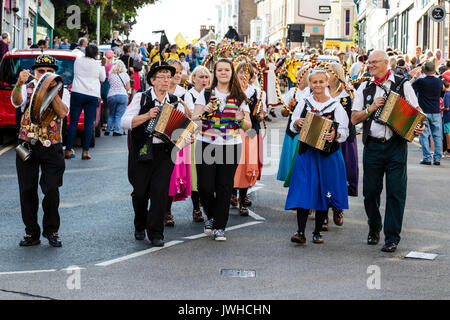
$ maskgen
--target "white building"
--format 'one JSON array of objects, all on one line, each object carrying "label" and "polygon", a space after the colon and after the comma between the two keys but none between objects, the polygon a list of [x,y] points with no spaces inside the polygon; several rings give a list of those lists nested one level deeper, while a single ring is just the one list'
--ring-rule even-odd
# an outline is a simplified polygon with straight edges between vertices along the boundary
[{"label": "white building", "polygon": [[388,46],[402,51],[411,55],[415,54],[415,47],[419,46],[424,50],[430,49],[431,50],[441,49],[443,54],[444,58],[449,58],[450,54],[449,41],[449,14],[444,22],[438,23],[433,21],[430,17],[429,11],[435,5],[443,5],[448,13],[450,12],[450,3],[442,0],[393,0],[389,1],[389,9],[375,7],[377,0],[358,0],[357,4],[358,10],[359,32],[359,46],[367,49],[384,49]]},{"label": "white building", "polygon": [[256,7],[255,0],[223,0],[217,5],[218,21],[217,19],[216,33],[217,39],[221,39],[228,31],[231,25],[238,33],[242,41],[247,42],[250,37],[250,23],[256,16]]},{"label": "white building", "polygon": [[318,7],[330,5],[330,0],[254,0],[257,4],[257,18],[251,22],[252,29],[251,34],[252,41],[261,42],[267,44],[282,40],[285,44],[290,37],[288,29],[291,28],[291,35],[295,35],[295,41],[291,41],[291,47],[299,46],[298,37],[305,33],[311,35],[305,39],[307,45],[318,47],[322,45],[324,33],[324,23],[328,18],[328,14],[320,13]]},{"label": "white building", "polygon": [[356,4],[350,0],[331,0],[331,13],[328,20],[325,23],[325,35],[324,48],[333,48],[337,46],[344,51],[348,51],[347,47],[354,45],[353,38],[354,34],[353,25],[358,18],[356,8]]},{"label": "white building", "polygon": [[1,2],[1,31],[10,33],[11,41],[10,49],[15,48],[21,49],[26,48],[28,38],[34,39],[34,30],[37,12],[37,0],[6,0]]}]

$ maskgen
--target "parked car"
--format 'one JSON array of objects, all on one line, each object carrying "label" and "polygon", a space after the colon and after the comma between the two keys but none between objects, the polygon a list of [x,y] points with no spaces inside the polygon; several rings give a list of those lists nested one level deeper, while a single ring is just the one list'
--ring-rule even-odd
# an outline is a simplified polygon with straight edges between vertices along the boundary
[{"label": "parked car", "polygon": [[[72,85],[74,74],[74,62],[77,56],[73,51],[58,49],[36,49],[20,50],[14,49],[4,55],[0,65],[0,130],[8,128],[12,128],[17,129],[15,118],[15,108],[11,103],[11,92],[15,85],[19,74],[23,70],[27,69],[31,70],[31,67],[34,63],[35,58],[43,53],[48,54],[56,58],[56,61],[59,68],[57,74],[61,75],[63,79],[65,87],[70,91]],[[99,106],[97,109],[94,128],[94,133],[91,140],[91,147],[95,146],[95,138],[100,137],[102,124],[100,120],[100,117],[103,106],[101,99],[99,99]],[[80,120],[76,130],[84,131],[84,111],[80,116]],[[70,112],[63,125],[63,143],[64,143],[67,124],[70,120]]]}]

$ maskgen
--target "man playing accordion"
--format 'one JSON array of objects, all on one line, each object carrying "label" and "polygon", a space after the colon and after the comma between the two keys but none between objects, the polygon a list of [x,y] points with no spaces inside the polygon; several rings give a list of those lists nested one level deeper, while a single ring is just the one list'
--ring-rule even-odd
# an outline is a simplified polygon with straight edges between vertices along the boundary
[{"label": "man playing accordion", "polygon": [[[16,115],[20,115],[19,148],[24,148],[28,154],[27,158],[20,157],[19,152],[16,158],[16,165],[18,177],[22,218],[25,225],[26,234],[19,246],[31,246],[40,244],[40,228],[37,220],[39,204],[38,191],[38,180],[44,195],[42,206],[44,212],[43,221],[43,230],[42,235],[48,239],[50,245],[57,247],[62,247],[58,232],[60,226],[59,205],[59,188],[62,184],[65,165],[63,154],[61,133],[62,121],[67,115],[70,98],[68,92],[64,88],[63,99],[54,99],[51,103],[55,116],[48,126],[43,126],[32,120],[31,114],[34,107],[33,94],[44,88],[38,87],[44,82],[39,80],[47,73],[55,73],[58,69],[55,58],[48,55],[41,55],[35,59],[34,65],[30,68],[34,70],[35,79],[28,83],[27,82],[31,75],[28,69],[20,72],[17,82],[13,90],[11,99],[12,103],[17,109]],[[41,177],[39,181],[39,168],[41,168]]]},{"label": "man playing accordion", "polygon": [[[372,79],[361,84],[356,93],[352,109],[352,121],[354,125],[363,122],[363,141],[364,145],[363,158],[363,191],[365,211],[368,217],[369,232],[367,241],[369,245],[376,245],[379,241],[379,234],[382,228],[382,223],[380,211],[380,196],[382,191],[384,174],[386,174],[386,208],[384,224],[385,244],[381,250],[385,252],[394,252],[400,240],[400,235],[406,198],[407,176],[407,141],[393,131],[389,126],[373,121],[373,115],[377,110],[385,105],[385,91],[382,87],[397,92],[413,106],[420,110],[416,96],[410,82],[403,78],[392,74],[390,70],[388,56],[384,51],[376,50],[369,56],[368,64]],[[423,133],[425,126],[416,129],[414,133],[417,137]]]}]

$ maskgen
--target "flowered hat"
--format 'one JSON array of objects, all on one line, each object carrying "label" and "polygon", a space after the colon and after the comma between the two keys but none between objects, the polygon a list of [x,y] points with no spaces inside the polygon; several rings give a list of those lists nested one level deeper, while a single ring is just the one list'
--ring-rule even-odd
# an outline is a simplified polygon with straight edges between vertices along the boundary
[{"label": "flowered hat", "polygon": [[55,72],[58,70],[58,66],[56,64],[56,59],[50,55],[44,54],[43,55],[36,57],[34,64],[31,68],[33,70],[37,68],[44,67],[54,68]]}]

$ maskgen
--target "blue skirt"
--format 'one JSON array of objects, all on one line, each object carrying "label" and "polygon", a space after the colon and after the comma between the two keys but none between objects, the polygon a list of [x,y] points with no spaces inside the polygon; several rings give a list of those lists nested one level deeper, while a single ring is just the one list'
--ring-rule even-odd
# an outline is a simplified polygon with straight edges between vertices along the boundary
[{"label": "blue skirt", "polygon": [[297,156],[293,170],[292,176],[285,207],[286,211],[298,208],[321,210],[328,210],[329,206],[341,210],[348,209],[348,198],[346,169],[341,149],[327,156],[322,155],[319,150],[313,148],[309,148],[302,154]]},{"label": "blue skirt", "polygon": [[285,181],[288,176],[292,163],[293,157],[294,159],[298,138],[298,134],[293,138],[286,134],[283,143],[282,149],[277,176],[277,180]]}]

